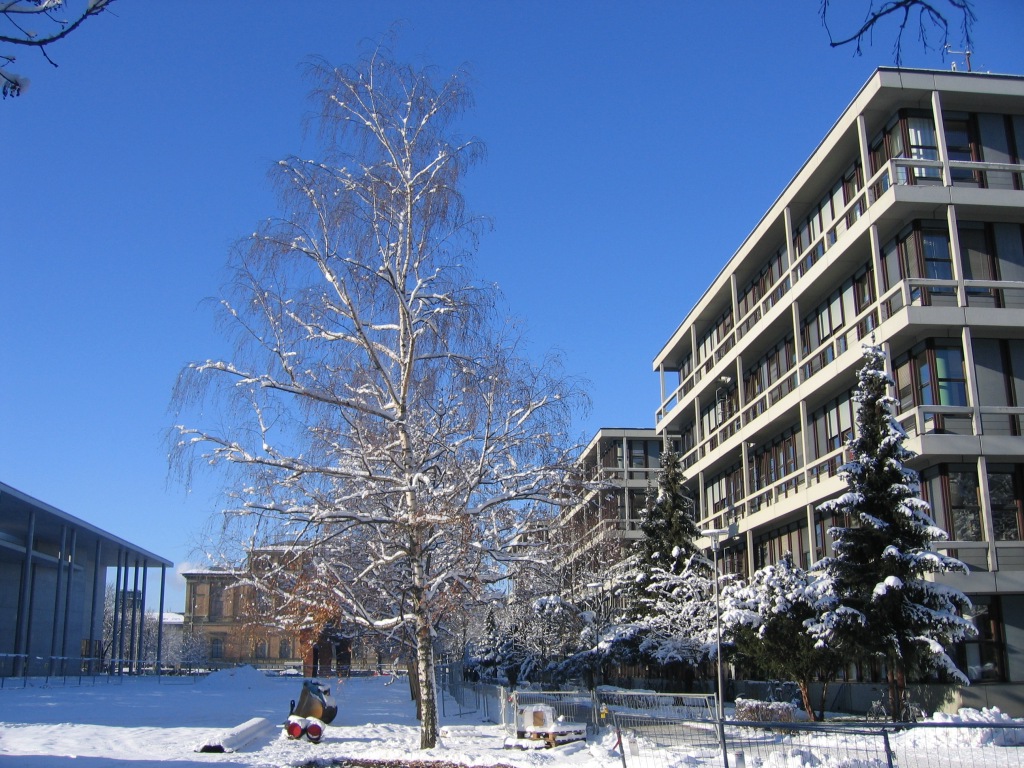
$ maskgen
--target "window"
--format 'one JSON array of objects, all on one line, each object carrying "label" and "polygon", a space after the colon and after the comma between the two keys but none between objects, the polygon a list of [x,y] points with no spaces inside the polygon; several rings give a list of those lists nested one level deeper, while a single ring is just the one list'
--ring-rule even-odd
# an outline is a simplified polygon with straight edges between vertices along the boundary
[{"label": "window", "polygon": [[647,459],[645,441],[641,440],[628,440],[629,454],[629,466],[632,468],[644,468],[647,466],[646,457]]},{"label": "window", "polygon": [[224,640],[220,637],[212,637],[210,641],[209,655],[211,659],[220,659],[224,658]]},{"label": "window", "polygon": [[958,645],[958,666],[965,672],[972,683],[1001,682],[1006,681],[1006,652],[1003,634],[1003,614],[1001,597],[997,595],[971,595],[972,608],[968,616],[978,630],[977,636]]},{"label": "window", "polygon": [[263,659],[267,658],[268,652],[268,644],[266,640],[262,640],[255,643],[254,652],[254,657],[258,659]]},{"label": "window", "polygon": [[[757,308],[763,299],[765,311],[775,304],[790,288],[789,279],[782,280],[788,266],[787,248],[783,244],[771,257],[754,278],[743,288],[738,297],[738,317],[742,318]],[[760,311],[754,311],[743,324],[742,331],[746,333],[761,316]]]},{"label": "window", "polygon": [[935,387],[932,401],[928,400],[922,388],[924,404],[937,404],[955,406],[968,406],[965,371],[962,350],[958,342],[948,346],[944,343],[935,345],[934,352],[935,365],[934,372]]},{"label": "window", "polygon": [[[958,235],[965,280],[991,281],[999,280],[995,253],[986,224],[965,222],[958,225]],[[967,286],[968,305],[997,307],[999,294],[992,288]]]},{"label": "window", "polygon": [[851,391],[831,401],[810,416],[810,427],[813,431],[812,440],[812,448],[814,452],[814,458],[820,458],[845,445],[852,436],[855,419],[855,408]]},{"label": "window", "polygon": [[[944,129],[948,154],[950,162],[961,161],[972,162],[978,159],[975,124],[970,115],[963,113],[952,113],[944,116]],[[950,173],[955,186],[982,186],[980,174],[970,169],[953,167]]]},{"label": "window", "polygon": [[[794,426],[779,436],[770,444],[763,447],[754,455],[749,458],[752,464],[751,475],[759,489],[770,485],[796,472],[801,465],[800,457],[799,432]],[[800,483],[802,478],[798,476],[790,479],[781,490],[790,490]]]},{"label": "window", "polygon": [[211,585],[210,592],[210,598],[209,617],[211,621],[221,619],[224,615],[224,593],[222,585]]},{"label": "window", "polygon": [[[789,374],[795,365],[793,337],[790,335],[771,349],[746,371],[744,381],[745,400],[749,403]],[[788,393],[792,387],[788,387],[780,395]],[[764,406],[757,411],[763,412]]]},{"label": "window", "polygon": [[[922,110],[901,110],[887,125],[884,131],[870,145],[870,155],[873,172],[880,170],[890,159],[907,158],[914,160],[937,161],[939,157],[933,118],[930,112]],[[895,184],[938,184],[942,182],[941,169],[937,167],[905,166],[896,169]],[[891,182],[887,175],[873,189],[876,196],[882,194]]]},{"label": "window", "polygon": [[622,445],[620,440],[613,440],[607,444],[602,454],[602,467],[608,469],[614,468],[621,469],[623,466]]},{"label": "window", "polygon": [[713,353],[717,350],[719,358],[732,346],[730,342],[718,350],[719,345],[724,341],[732,339],[733,319],[731,306],[716,320],[701,338],[698,344],[698,357],[701,362],[711,362]]},{"label": "window", "polygon": [[[856,197],[863,186],[862,170],[859,161],[847,171],[842,178],[843,200],[845,205],[849,205]],[[862,197],[860,202],[848,211],[846,221],[847,227],[851,226],[866,210],[866,202]]]},{"label": "window", "polygon": [[286,659],[291,658],[291,644],[289,638],[282,638],[279,643],[278,657],[281,659]]},{"label": "window", "polygon": [[805,548],[808,542],[803,525],[799,522],[794,522],[757,537],[754,542],[755,568],[761,568],[768,565],[777,563],[787,552],[792,553],[794,563],[800,567],[805,568],[809,567],[810,553]]},{"label": "window", "polygon": [[210,583],[195,583],[192,588],[192,609],[193,616],[201,618],[208,618],[210,609]]},{"label": "window", "polygon": [[702,517],[705,517],[732,509],[735,501],[744,497],[742,465],[736,464],[710,480],[705,487],[705,496],[707,507]]},{"label": "window", "polygon": [[904,410],[923,405],[968,406],[966,382],[962,348],[957,340],[935,339],[918,345],[895,362],[897,388],[901,406]]},{"label": "window", "polygon": [[947,532],[953,541],[981,541],[985,539],[982,528],[977,467],[965,464],[949,464],[930,468],[921,474],[922,497],[930,503],[934,520],[938,526]]},{"label": "window", "polygon": [[[924,160],[935,161],[939,159],[938,146],[933,119],[930,114],[909,114],[901,120],[905,131],[906,151],[898,154],[894,152],[892,157],[908,157],[915,160]],[[934,167],[922,167],[914,166],[908,178],[905,170],[901,174],[901,183],[930,184],[941,183],[941,169]]]},{"label": "window", "polygon": [[[948,228],[944,221],[916,221],[907,227],[895,238],[883,246],[883,283],[886,289],[892,288],[902,280],[909,278],[922,278],[934,280],[953,280],[952,256],[949,245]],[[914,285],[911,291],[911,300],[927,305],[957,305],[955,286]]]},{"label": "window", "polygon": [[989,464],[987,476],[989,487],[989,496],[995,537],[996,541],[1020,541],[1022,537],[1021,502],[1020,465],[997,465]]}]

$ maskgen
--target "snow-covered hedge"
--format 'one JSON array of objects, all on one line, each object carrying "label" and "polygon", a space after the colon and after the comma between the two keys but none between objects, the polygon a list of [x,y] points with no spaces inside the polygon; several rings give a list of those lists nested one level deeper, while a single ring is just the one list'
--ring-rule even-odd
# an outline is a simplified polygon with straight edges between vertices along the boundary
[{"label": "snow-covered hedge", "polygon": [[769,702],[753,699],[736,698],[735,703],[735,717],[736,721],[753,722],[794,722],[796,706],[788,702]]}]

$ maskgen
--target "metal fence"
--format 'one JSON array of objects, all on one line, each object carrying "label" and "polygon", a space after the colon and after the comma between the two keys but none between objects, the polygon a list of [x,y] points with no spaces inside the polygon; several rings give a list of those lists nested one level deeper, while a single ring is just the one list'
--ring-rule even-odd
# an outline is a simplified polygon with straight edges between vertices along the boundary
[{"label": "metal fence", "polygon": [[516,725],[518,714],[525,707],[544,705],[552,707],[555,717],[563,722],[584,724],[588,735],[596,734],[598,727],[598,711],[593,695],[586,691],[524,691],[516,690],[511,697],[511,713],[503,723],[511,734],[518,735]]},{"label": "metal fence", "polygon": [[879,724],[757,723],[723,722],[724,754],[717,725],[714,721],[678,719],[615,712],[611,715],[624,768],[671,768],[680,764],[729,768],[754,768],[811,764],[824,768],[1024,768],[1024,726],[1001,723],[949,723]]},{"label": "metal fence", "polygon": [[599,703],[607,713],[635,714],[684,720],[717,720],[717,697],[712,694],[683,694],[657,693],[646,691],[616,691],[600,690],[595,694]]},{"label": "metal fence", "polygon": [[512,691],[497,685],[463,680],[460,670],[442,672],[439,681],[444,716],[473,715],[473,719],[501,724],[509,738],[516,739],[521,725],[519,715],[527,707],[546,704],[562,722],[586,724],[587,741],[599,739],[620,757],[623,768],[716,768],[788,768],[796,765],[823,768],[1024,768],[1024,722],[933,722],[900,724],[864,721],[835,723],[719,721],[714,694],[661,694],[645,691]]}]

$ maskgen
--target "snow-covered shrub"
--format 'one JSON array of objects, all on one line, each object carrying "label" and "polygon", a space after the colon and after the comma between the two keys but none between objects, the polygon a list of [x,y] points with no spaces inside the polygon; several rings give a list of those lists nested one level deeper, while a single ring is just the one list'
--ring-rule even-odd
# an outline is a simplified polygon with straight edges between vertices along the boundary
[{"label": "snow-covered shrub", "polygon": [[753,699],[736,698],[735,703],[735,720],[743,722],[781,722],[786,723],[795,721],[796,706],[789,702],[769,702]]}]

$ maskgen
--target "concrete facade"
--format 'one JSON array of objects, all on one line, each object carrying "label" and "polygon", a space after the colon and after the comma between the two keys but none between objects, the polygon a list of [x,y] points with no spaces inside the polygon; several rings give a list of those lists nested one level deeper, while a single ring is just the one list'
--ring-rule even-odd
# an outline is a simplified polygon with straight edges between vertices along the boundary
[{"label": "concrete facade", "polygon": [[[1024,714],[1013,683],[1024,682],[1024,302],[1024,77],[971,73],[881,69],[875,72],[813,153],[654,358],[663,400],[656,414],[656,432],[679,442],[702,529],[737,526],[738,534],[724,545],[725,568],[745,575],[789,552],[805,567],[829,552],[831,521],[816,510],[819,504],[846,489],[837,472],[856,418],[852,392],[864,342],[873,339],[887,350],[909,448],[919,455],[912,466],[922,474],[922,495],[932,504],[937,523],[951,534],[941,548],[968,564],[971,574],[943,579],[973,597],[980,638],[957,650],[959,663],[975,683],[970,695]],[[852,670],[849,679],[871,679],[871,670]]]}]

